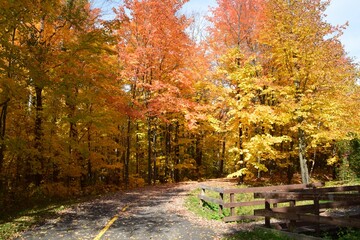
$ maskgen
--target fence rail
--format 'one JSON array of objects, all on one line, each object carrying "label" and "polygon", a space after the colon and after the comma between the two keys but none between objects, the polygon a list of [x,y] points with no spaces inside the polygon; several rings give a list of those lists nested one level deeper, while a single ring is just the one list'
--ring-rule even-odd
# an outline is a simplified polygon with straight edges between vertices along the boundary
[{"label": "fence rail", "polygon": [[[227,189],[209,186],[203,185],[200,186],[201,190],[199,197],[202,203],[206,202],[210,202],[219,205],[219,215],[223,215],[224,208],[230,208],[230,216],[225,216],[222,221],[229,222],[247,219],[253,219],[257,217],[253,215],[245,215],[237,216],[235,211],[236,207],[263,205],[265,204],[265,199],[261,200],[257,200],[240,202],[235,202],[235,194],[254,193],[282,192],[287,191],[292,191],[304,189],[311,190],[323,186],[323,183],[313,183],[311,184],[302,184],[284,185],[264,187],[237,188],[231,189]],[[268,199],[268,202],[272,204],[282,203],[292,201],[287,199]],[[210,197],[206,195],[206,191],[212,191],[218,193],[218,198]],[[229,195],[229,202],[226,202],[224,196]]]},{"label": "fence rail", "polygon": [[[277,218],[290,220],[290,228],[294,228],[297,221],[301,221],[310,222],[316,224],[316,230],[319,231],[319,224],[328,224],[343,227],[353,227],[360,228],[360,220],[356,218],[352,218],[351,216],[341,216],[333,217],[320,215],[321,210],[337,208],[348,208],[354,206],[358,206],[360,203],[360,186],[347,186],[343,187],[333,187],[313,189],[307,189],[297,190],[294,192],[257,192],[253,194],[255,198],[265,198],[265,209],[255,210],[254,213],[255,216],[261,216],[265,217],[265,226],[270,227],[270,218]],[[280,198],[290,200],[294,203],[288,207],[275,207],[271,208],[271,200]],[[296,202],[302,201],[309,200],[313,203],[302,206],[296,206]],[[319,201],[327,201],[322,203]]]},{"label": "fence rail", "polygon": [[[322,187],[324,183],[313,183],[308,185],[304,184],[286,185],[266,187],[257,187],[245,188],[227,189],[202,185],[199,197],[202,203],[209,202],[219,205],[219,214],[223,214],[225,208],[230,209],[230,215],[223,218],[223,221],[227,222],[265,217],[265,226],[270,227],[270,219],[275,218],[288,220],[288,230],[294,230],[298,221],[312,223],[316,231],[319,231],[320,224],[325,224],[343,227],[353,227],[360,228],[360,218],[352,216],[342,216],[332,217],[319,214],[326,209],[347,208],[360,205],[360,186],[326,187]],[[263,205],[264,209],[255,209],[253,215],[236,215],[235,209],[238,207],[250,206]],[[236,202],[235,194],[242,194],[251,192],[254,196],[254,200],[248,201]],[[218,198],[210,197],[206,194],[211,191],[218,193]],[[278,203],[289,203],[288,206],[279,206]],[[305,205],[296,205],[300,203]]]}]

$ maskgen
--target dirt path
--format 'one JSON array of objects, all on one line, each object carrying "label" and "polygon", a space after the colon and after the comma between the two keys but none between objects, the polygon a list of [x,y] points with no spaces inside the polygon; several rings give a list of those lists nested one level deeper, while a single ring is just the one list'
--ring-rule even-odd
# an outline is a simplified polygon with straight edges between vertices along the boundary
[{"label": "dirt path", "polygon": [[239,224],[227,224],[217,221],[207,221],[199,218],[187,211],[183,205],[184,199],[190,191],[197,188],[199,184],[196,182],[189,182],[178,184],[171,184],[153,187],[143,188],[126,192],[122,192],[104,197],[99,199],[76,205],[69,209],[62,211],[60,215],[53,219],[48,219],[44,224],[22,234],[18,239],[95,239],[103,234],[101,239],[186,239],[192,240],[201,239],[220,239],[223,235],[240,229]]}]

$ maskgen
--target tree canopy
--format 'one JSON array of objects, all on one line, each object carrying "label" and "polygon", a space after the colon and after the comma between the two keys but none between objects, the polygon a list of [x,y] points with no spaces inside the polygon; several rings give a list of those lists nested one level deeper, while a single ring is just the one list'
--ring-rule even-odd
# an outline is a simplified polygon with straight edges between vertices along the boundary
[{"label": "tree canopy", "polygon": [[350,161],[355,167],[358,148],[360,93],[358,66],[346,54],[339,38],[346,26],[333,26],[325,21],[324,13],[330,1],[312,0],[217,0],[218,6],[210,9],[209,25],[203,33],[194,29],[203,29],[195,19],[181,13],[182,6],[188,1],[126,0],[114,9],[114,20],[102,20],[100,9],[94,9],[88,0],[63,1],[59,0],[35,1],[25,0],[0,2],[0,190],[1,204],[9,204],[11,199],[23,197],[63,197],[103,192],[149,184],[227,176],[238,177],[239,181],[253,181],[265,178],[280,182],[308,182],[317,174],[337,172],[343,162]]}]

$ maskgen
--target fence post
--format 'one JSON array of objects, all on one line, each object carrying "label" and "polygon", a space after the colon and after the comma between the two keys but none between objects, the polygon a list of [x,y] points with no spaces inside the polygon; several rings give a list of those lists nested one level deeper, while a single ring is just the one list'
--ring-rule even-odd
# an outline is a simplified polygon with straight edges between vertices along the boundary
[{"label": "fence post", "polygon": [[[220,205],[219,203],[219,214],[221,218],[221,215],[223,215],[223,205]],[[224,203],[224,194],[223,193],[219,193],[221,202]]]},{"label": "fence post", "polygon": [[[270,204],[270,199],[267,199],[266,197],[265,202],[265,210],[270,211],[271,211]],[[270,224],[270,217],[265,217],[265,227],[269,228],[271,227]]]},{"label": "fence post", "polygon": [[[296,220],[290,219],[289,227],[288,227],[290,232],[293,232],[295,230],[296,224]],[[289,200],[289,207],[295,207],[296,203],[296,202],[295,200],[291,200],[290,202]]]},{"label": "fence post", "polygon": [[[316,197],[314,199],[314,214],[317,216],[321,215],[320,214],[320,210],[319,199],[320,198]],[[316,234],[318,237],[320,234],[320,222],[318,222],[320,221],[316,222],[315,228]]]},{"label": "fence post", "polygon": [[202,197],[205,196],[205,188],[203,187],[201,187],[201,190],[200,197],[201,195],[200,199],[200,203],[199,201],[200,206],[203,206],[204,203]]},{"label": "fence post", "polygon": [[[230,203],[236,202],[235,201],[235,194],[234,193],[230,193]],[[234,207],[230,207],[230,216],[235,216],[235,208]]]}]

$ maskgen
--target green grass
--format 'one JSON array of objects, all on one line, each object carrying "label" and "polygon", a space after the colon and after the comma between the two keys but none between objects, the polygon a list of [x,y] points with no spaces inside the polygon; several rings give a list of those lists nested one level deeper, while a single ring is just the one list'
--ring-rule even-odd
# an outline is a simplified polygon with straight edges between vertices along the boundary
[{"label": "green grass", "polygon": [[[206,202],[206,203],[201,204],[198,196],[200,193],[200,188],[191,192],[187,199],[185,203],[188,209],[193,212],[197,215],[206,219],[211,220],[220,220],[226,216],[230,216],[230,209],[228,208],[223,209],[223,214],[219,215],[219,206],[216,204]],[[257,206],[252,206],[240,207],[236,208],[236,215],[253,215],[253,210],[263,208],[263,205],[259,205]],[[254,200],[252,193],[246,193],[244,194],[235,194],[235,202],[245,202]],[[209,190],[206,194],[207,196],[215,198],[219,198],[219,193],[214,192]],[[229,193],[224,196],[224,202],[230,202],[229,197]],[[240,188],[245,186],[237,186]]]},{"label": "green grass", "polygon": [[325,240],[335,240],[333,239],[340,240],[356,240],[360,239],[360,230],[358,229],[344,228],[340,228],[335,231],[329,232],[322,234],[321,233],[321,238]]},{"label": "green grass", "polygon": [[355,230],[351,229],[344,229],[346,230],[342,230],[338,232],[338,238],[339,236],[338,240],[356,240],[360,239],[360,230],[358,229]]},{"label": "green grass", "polygon": [[[186,201],[186,205],[189,210],[193,212],[197,215],[206,219],[210,220],[220,220],[226,216],[230,216],[230,209],[228,208],[223,209],[223,213],[221,216],[219,213],[219,205],[208,202],[201,204],[198,196],[200,193],[200,188],[191,192]],[[264,204],[260,205],[249,206],[239,207],[235,208],[235,215],[240,216],[253,215],[255,209],[264,209]],[[244,193],[240,194],[235,194],[235,202],[247,202],[256,200],[260,199],[254,199],[253,193]],[[212,191],[207,191],[206,194],[207,196],[219,199],[219,193]],[[296,206],[312,204],[312,201],[296,201]],[[230,198],[229,193],[224,196],[224,202],[230,202]],[[285,207],[289,206],[289,203],[278,203],[277,207]],[[248,222],[253,220],[242,220],[242,222]],[[246,186],[237,186],[237,188],[243,188]]]},{"label": "green grass", "polygon": [[360,178],[356,178],[354,179],[338,181],[329,181],[325,183],[325,187],[330,187],[343,186],[360,185]]},{"label": "green grass", "polygon": [[43,203],[29,207],[25,209],[22,208],[22,210],[10,209],[6,212],[3,211],[0,215],[0,240],[11,239],[17,236],[21,232],[33,226],[43,222],[47,219],[54,218],[58,216],[59,212],[70,207],[72,205],[90,200],[99,197],[97,196],[87,196],[85,197],[77,198],[66,200],[55,200],[51,202]]},{"label": "green grass", "polygon": [[185,204],[188,209],[189,210],[199,216],[204,218],[208,220],[219,220],[224,216],[220,216],[218,212],[219,208],[218,205],[210,203],[205,205],[201,205],[198,195],[200,194],[200,190],[198,189],[193,191],[192,191],[186,199]]},{"label": "green grass", "polygon": [[[188,209],[193,212],[197,215],[206,219],[221,220],[225,216],[229,216],[229,209],[224,209],[223,214],[219,216],[219,208],[217,204],[209,203],[204,204],[200,204],[200,201],[198,197],[200,193],[200,189],[191,192],[185,202]],[[226,240],[237,239],[264,239],[268,240],[277,239],[281,240],[290,239],[289,237],[277,232],[272,231],[268,231],[261,229],[255,229],[257,230],[246,232],[248,231],[243,231],[227,237],[225,238]],[[336,236],[322,236],[326,239],[330,240],[334,239],[341,240],[354,240],[360,239],[360,230],[344,229],[337,233]],[[325,183],[325,187],[340,186],[356,185],[360,185],[360,179],[354,179],[350,181],[333,181]],[[255,208],[256,209],[263,209],[264,207],[262,204],[257,206],[243,207],[236,208],[236,215],[252,215]],[[235,201],[239,202],[243,202],[250,201],[254,200],[253,194],[235,194],[236,198]],[[211,191],[207,191],[206,194],[207,196],[215,198],[219,198],[219,194],[215,192]],[[297,201],[296,204],[297,206],[304,205],[308,205],[313,204],[313,201]],[[289,203],[279,203],[277,207],[282,207],[289,206]],[[225,202],[229,202],[229,196],[228,194],[224,196]],[[321,201],[322,204],[328,201]],[[240,188],[245,186],[237,186]]]},{"label": "green grass", "polygon": [[23,231],[36,224],[43,221],[47,218],[54,216],[60,211],[66,207],[63,205],[54,205],[50,205],[45,207],[39,207],[27,210],[14,214],[14,213],[6,216],[2,216],[0,220],[0,239],[9,239],[13,237],[16,237],[19,232]]},{"label": "green grass", "polygon": [[236,240],[240,239],[253,240],[290,240],[291,238],[287,236],[282,233],[264,229],[256,229],[252,231],[242,231],[232,235],[224,238],[224,240]]}]

